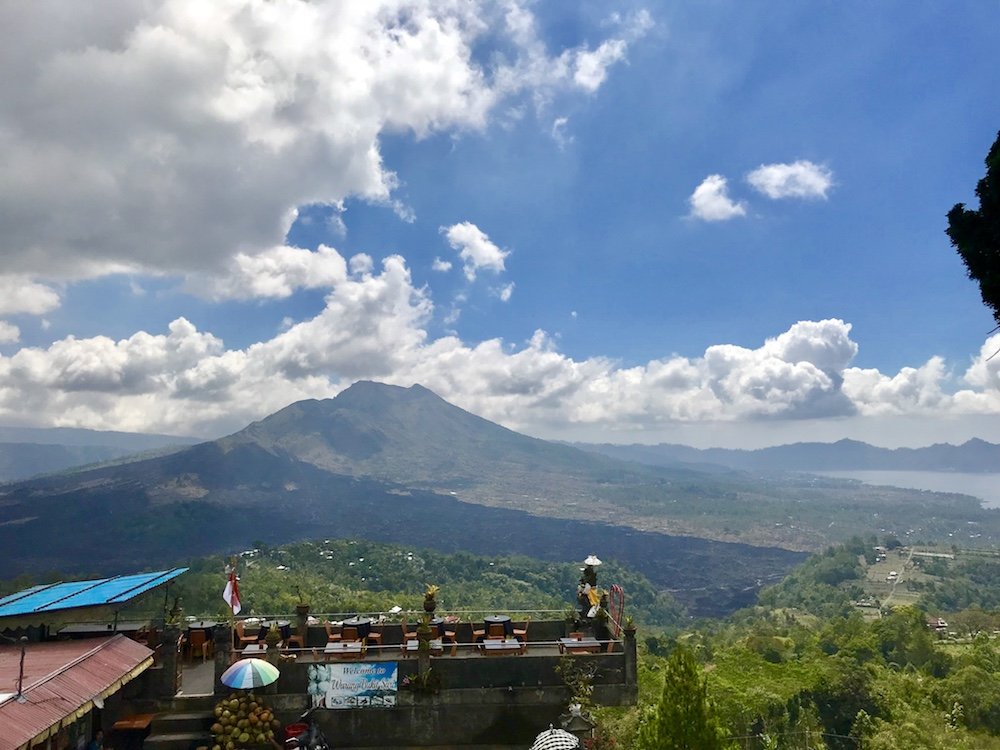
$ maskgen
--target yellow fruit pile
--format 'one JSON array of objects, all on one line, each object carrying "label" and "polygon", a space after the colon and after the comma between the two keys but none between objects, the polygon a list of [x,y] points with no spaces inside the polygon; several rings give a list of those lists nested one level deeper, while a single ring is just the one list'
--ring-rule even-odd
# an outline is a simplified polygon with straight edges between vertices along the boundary
[{"label": "yellow fruit pile", "polygon": [[265,705],[262,699],[251,692],[237,694],[221,699],[214,708],[215,723],[210,727],[216,743],[211,750],[236,750],[240,748],[250,748],[263,745],[268,745],[280,729],[280,722],[274,718],[272,711]]}]

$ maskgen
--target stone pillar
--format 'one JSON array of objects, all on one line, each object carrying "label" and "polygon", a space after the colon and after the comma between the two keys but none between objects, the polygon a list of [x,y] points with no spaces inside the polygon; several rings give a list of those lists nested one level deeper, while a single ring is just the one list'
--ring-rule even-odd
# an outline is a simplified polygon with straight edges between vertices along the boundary
[{"label": "stone pillar", "polygon": [[636,631],[634,627],[629,628],[625,628],[623,632],[623,645],[625,660],[625,688],[629,703],[633,705],[637,702],[638,696],[637,653],[637,648]]},{"label": "stone pillar", "polygon": [[430,646],[431,632],[429,624],[431,617],[431,613],[424,613],[421,623],[417,628],[418,648],[418,671],[422,679],[426,679],[426,676],[430,669]]},{"label": "stone pillar", "polygon": [[163,679],[158,691],[161,698],[172,698],[177,692],[180,686],[181,668],[178,647],[181,631],[179,625],[175,623],[167,623],[162,632],[161,663]]},{"label": "stone pillar", "polygon": [[[281,634],[276,624],[272,624],[265,637],[264,641],[267,646],[266,660],[278,669],[280,660],[279,644],[281,643]],[[278,681],[276,681],[264,687],[263,692],[268,695],[276,695],[278,692]]]},{"label": "stone pillar", "polygon": [[213,691],[214,695],[223,695],[228,694],[229,690],[221,681],[221,675],[231,665],[233,658],[233,628],[228,624],[218,624],[213,628],[214,660],[214,669],[215,673]]},{"label": "stone pillar", "polygon": [[306,603],[299,603],[296,607],[297,624],[296,633],[302,638],[302,648],[308,647],[308,616],[310,609],[310,605]]}]

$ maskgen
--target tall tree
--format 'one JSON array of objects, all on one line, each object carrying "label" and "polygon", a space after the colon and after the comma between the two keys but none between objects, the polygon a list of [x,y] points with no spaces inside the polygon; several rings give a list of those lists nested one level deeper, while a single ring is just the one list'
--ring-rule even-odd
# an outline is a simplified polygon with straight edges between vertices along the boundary
[{"label": "tall tree", "polygon": [[1000,325],[1000,131],[990,150],[985,161],[987,169],[985,177],[978,182],[975,192],[980,202],[979,210],[969,210],[961,203],[955,205],[948,214],[948,236],[965,263],[969,277],[979,282],[983,303],[992,310],[996,322]]},{"label": "tall tree", "polygon": [[691,651],[685,647],[681,646],[674,650],[668,659],[664,672],[664,684],[660,699],[653,712],[640,728],[638,750],[722,750],[725,746],[719,727],[708,702],[706,681],[701,668]]}]

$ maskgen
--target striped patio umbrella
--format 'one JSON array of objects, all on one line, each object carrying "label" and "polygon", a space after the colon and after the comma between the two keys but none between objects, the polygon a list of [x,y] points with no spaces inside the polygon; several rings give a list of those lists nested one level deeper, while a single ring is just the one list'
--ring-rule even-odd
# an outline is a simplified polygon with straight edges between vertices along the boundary
[{"label": "striped patio umbrella", "polygon": [[255,658],[249,658],[240,660],[227,669],[221,676],[222,683],[229,687],[237,689],[251,689],[266,686],[276,681],[280,675],[278,669],[266,661]]},{"label": "striped patio umbrella", "polygon": [[539,734],[530,750],[576,750],[581,747],[578,738],[564,730],[551,728]]}]

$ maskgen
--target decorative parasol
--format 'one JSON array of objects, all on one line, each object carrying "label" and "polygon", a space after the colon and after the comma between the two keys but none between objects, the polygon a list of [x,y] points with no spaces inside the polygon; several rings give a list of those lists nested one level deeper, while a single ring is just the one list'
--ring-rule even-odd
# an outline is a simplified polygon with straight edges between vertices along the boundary
[{"label": "decorative parasol", "polygon": [[538,735],[530,750],[577,750],[581,747],[578,738],[565,730],[549,728]]},{"label": "decorative parasol", "polygon": [[227,669],[221,676],[222,683],[229,687],[237,689],[251,689],[266,686],[276,681],[279,676],[279,670],[268,662],[257,658],[249,658],[240,660]]}]

